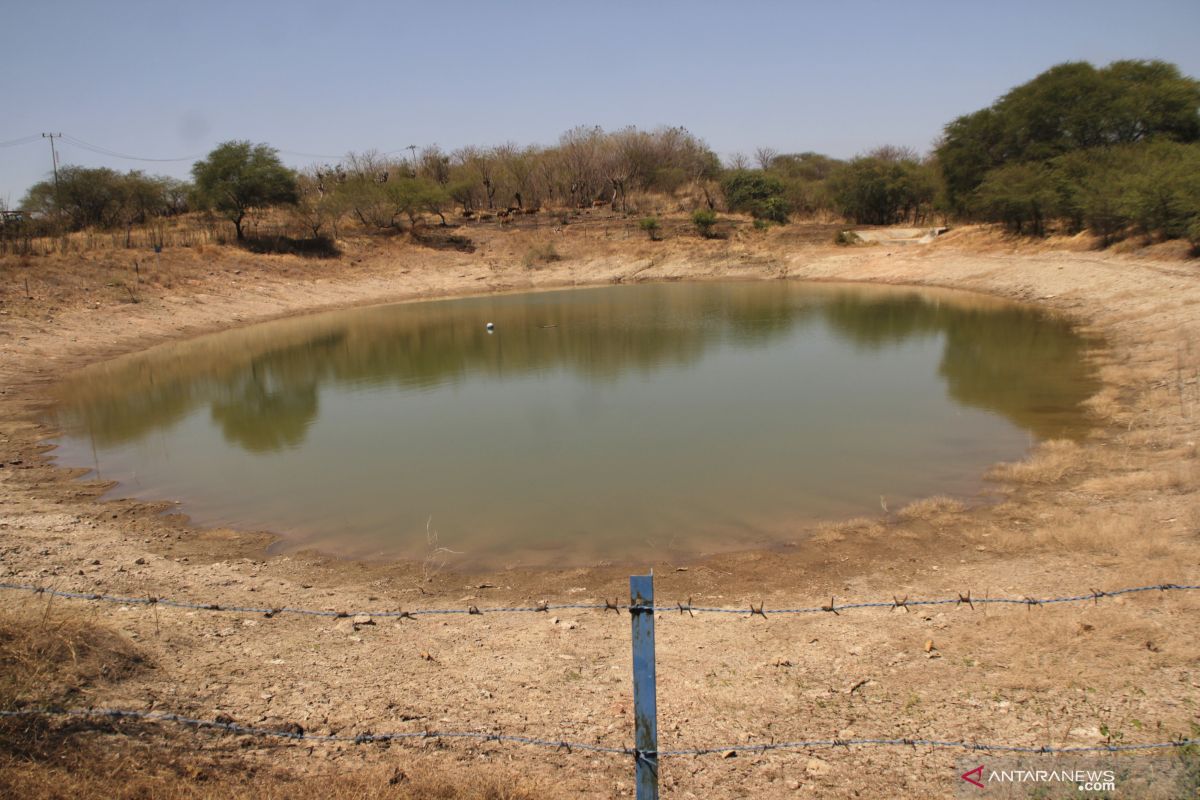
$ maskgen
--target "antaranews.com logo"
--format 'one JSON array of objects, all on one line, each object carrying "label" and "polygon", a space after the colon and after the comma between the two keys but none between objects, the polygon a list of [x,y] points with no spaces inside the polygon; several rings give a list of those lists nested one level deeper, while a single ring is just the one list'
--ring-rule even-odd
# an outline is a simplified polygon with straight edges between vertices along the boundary
[{"label": "antaranews.com logo", "polygon": [[1035,797],[1046,800],[1057,798],[1134,798],[1138,800],[1171,799],[1190,795],[1187,784],[1190,772],[1179,757],[1098,755],[1094,757],[1014,757],[959,760],[956,772],[956,797],[980,800]]},{"label": "antaranews.com logo", "polygon": [[983,790],[988,784],[1017,783],[1043,784],[1048,783],[1076,783],[1078,791],[1114,791],[1116,787],[1116,771],[1111,769],[1097,770],[994,769],[988,770],[982,764],[960,775],[962,779]]}]

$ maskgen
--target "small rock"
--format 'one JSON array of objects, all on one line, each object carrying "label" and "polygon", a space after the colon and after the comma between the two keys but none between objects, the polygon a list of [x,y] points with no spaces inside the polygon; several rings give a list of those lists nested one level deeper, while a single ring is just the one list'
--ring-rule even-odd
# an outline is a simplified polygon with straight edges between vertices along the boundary
[{"label": "small rock", "polygon": [[830,767],[828,763],[819,759],[813,758],[808,760],[805,767],[806,772],[815,775],[825,775],[830,771]]},{"label": "small rock", "polygon": [[375,623],[369,614],[358,614],[353,617],[352,624],[356,626],[375,625]]},{"label": "small rock", "polygon": [[737,757],[737,752],[734,750],[729,750],[722,753],[722,758],[726,759],[733,758]]},{"label": "small rock", "polygon": [[134,562],[135,565],[144,565],[147,563],[145,558],[141,557],[138,557]]}]

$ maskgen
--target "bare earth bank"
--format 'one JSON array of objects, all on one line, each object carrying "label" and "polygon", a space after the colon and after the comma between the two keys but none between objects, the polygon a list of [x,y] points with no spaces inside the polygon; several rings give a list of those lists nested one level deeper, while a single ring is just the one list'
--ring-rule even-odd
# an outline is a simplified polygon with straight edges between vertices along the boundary
[{"label": "bare earth bank", "polygon": [[[1092,253],[1016,251],[953,234],[930,246],[836,249],[774,234],[722,242],[603,240],[567,232],[561,260],[528,270],[515,257],[521,245],[497,241],[471,255],[403,247],[368,253],[341,271],[288,266],[278,274],[240,266],[229,253],[210,254],[211,273],[147,292],[140,302],[79,302],[67,309],[0,316],[0,580],[69,590],[270,607],[410,609],[594,601],[627,595],[627,567],[430,575],[429,565],[344,563],[312,554],[264,557],[267,535],[189,528],[186,520],[134,502],[96,502],[101,489],[47,465],[38,413],[50,384],[75,367],[173,337],[325,308],[449,294],[629,281],[729,278],[845,280],[944,286],[1029,301],[1070,315],[1106,337],[1109,348],[1098,356],[1104,388],[1089,404],[1100,425],[1085,444],[1047,442],[1025,462],[995,468],[1000,503],[972,509],[934,499],[882,516],[797,532],[798,546],[782,552],[729,554],[685,567],[654,563],[660,600],[729,607],[785,607],[910,597],[1054,596],[1148,584],[1200,582],[1200,425],[1200,266]],[[892,737],[1043,745],[1151,742],[1193,733],[1200,720],[1200,646],[1194,637],[1200,596],[1152,592],[1082,605],[870,610],[797,616],[663,615],[658,621],[660,748],[671,749],[746,742]],[[98,681],[72,704],[167,710],[270,727],[298,723],[308,732],[349,734],[426,729],[480,731],[626,746],[632,734],[628,616],[595,611],[371,620],[257,616],[56,600],[50,613],[69,611],[114,626],[157,665],[116,682]],[[949,797],[957,779],[955,750],[841,749],[665,759],[661,782],[672,797]],[[630,758],[472,742],[349,746],[252,741],[241,756],[304,773],[411,769],[521,776],[543,796],[630,796]],[[12,591],[0,593],[0,609],[43,620],[45,598]],[[192,744],[212,746],[213,734],[197,734]]]}]

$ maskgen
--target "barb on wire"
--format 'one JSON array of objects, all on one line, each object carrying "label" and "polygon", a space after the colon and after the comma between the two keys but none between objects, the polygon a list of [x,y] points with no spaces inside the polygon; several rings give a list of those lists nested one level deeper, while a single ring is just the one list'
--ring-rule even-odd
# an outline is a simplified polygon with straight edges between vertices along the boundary
[{"label": "barb on wire", "polygon": [[[58,590],[36,585],[0,582],[0,590],[26,591],[45,596],[129,605],[152,605],[194,610],[260,614],[269,619],[286,614],[336,618],[364,615],[376,617],[417,620],[420,616],[443,615],[478,616],[495,613],[548,612],[554,610],[621,610],[688,613],[692,618],[697,613],[746,615],[746,607],[732,608],[694,606],[689,596],[687,603],[678,602],[673,605],[635,606],[605,599],[602,603],[570,603],[556,604],[541,600],[535,606],[444,608],[401,610],[337,610],[290,607],[260,607],[184,601],[158,597],[134,597]],[[973,610],[979,605],[992,604],[1024,606],[1028,609],[1055,604],[1092,602],[1097,604],[1099,599],[1137,593],[1200,590],[1200,585],[1165,583],[1103,591],[1092,588],[1081,594],[1058,597],[982,598],[972,597],[969,591],[952,598],[930,599],[898,599],[894,594],[890,601],[836,603],[833,596],[828,604],[810,607],[767,609],[764,604],[750,604],[751,616],[829,613],[839,616],[842,611],[864,609],[906,610],[922,606],[966,605]]]},{"label": "barb on wire", "polygon": [[538,746],[572,754],[575,750],[618,755],[632,755],[636,758],[698,756],[736,752],[794,751],[843,747],[892,746],[962,749],[971,751],[1040,754],[1063,754],[1093,752],[1127,752],[1177,748],[1200,745],[1200,739],[1181,737],[1170,741],[1134,744],[1107,744],[1078,746],[1016,745],[929,739],[889,738],[827,739],[778,742],[728,744],[716,746],[650,751],[596,744],[509,735],[492,732],[423,730],[383,733],[366,732],[355,735],[315,734],[304,731],[297,726],[281,729],[244,726],[224,717],[208,720],[170,713],[115,709],[41,709],[0,710],[0,717],[57,717],[125,719],[173,723],[192,728],[215,730],[245,735],[307,741],[356,744],[423,739],[459,739]]}]

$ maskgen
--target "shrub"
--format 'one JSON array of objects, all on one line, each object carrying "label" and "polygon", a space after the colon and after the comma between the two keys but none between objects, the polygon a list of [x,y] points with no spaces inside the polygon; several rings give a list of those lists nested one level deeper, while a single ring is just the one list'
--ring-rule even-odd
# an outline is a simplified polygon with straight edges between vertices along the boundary
[{"label": "shrub", "polygon": [[767,221],[785,225],[789,222],[790,205],[785,198],[777,196],[763,201],[754,213],[757,222]]},{"label": "shrub", "polygon": [[779,178],[759,170],[743,170],[730,171],[721,182],[721,187],[730,210],[747,212],[757,219],[765,219],[782,224],[787,224],[791,206],[785,195],[785,186]]},{"label": "shrub", "polygon": [[555,262],[560,261],[562,257],[557,251],[552,241],[533,245],[526,253],[523,259],[523,266],[527,269],[535,269],[539,266]]},{"label": "shrub", "polygon": [[640,229],[646,232],[650,240],[657,241],[661,239],[661,225],[657,218],[653,217],[647,217],[640,220],[639,225]]},{"label": "shrub", "polygon": [[699,209],[694,212],[692,216],[692,221],[698,233],[705,238],[714,238],[714,229],[717,219],[715,212],[710,209]]}]

